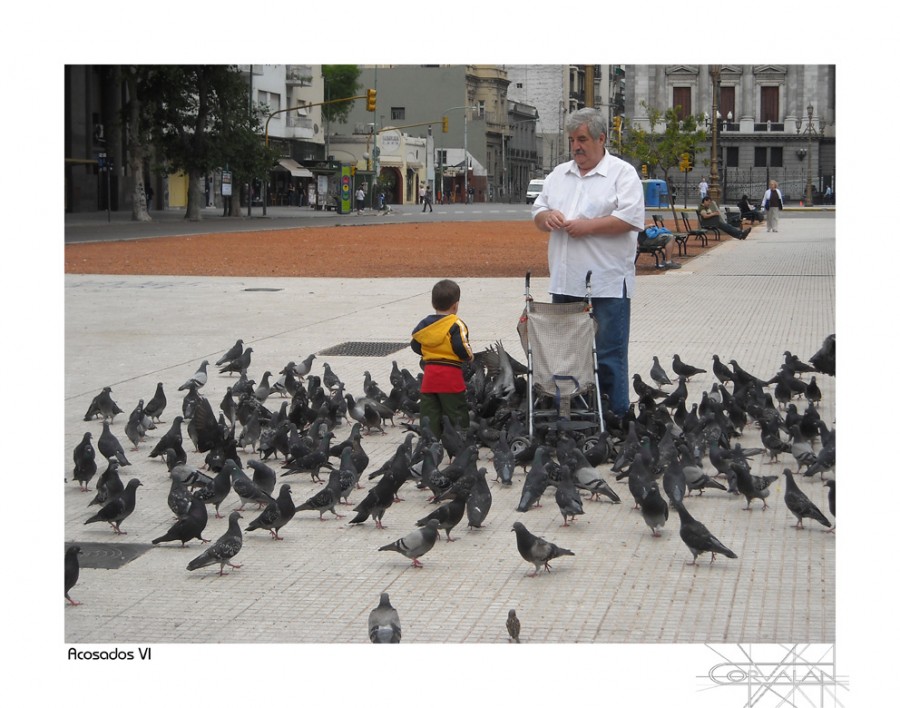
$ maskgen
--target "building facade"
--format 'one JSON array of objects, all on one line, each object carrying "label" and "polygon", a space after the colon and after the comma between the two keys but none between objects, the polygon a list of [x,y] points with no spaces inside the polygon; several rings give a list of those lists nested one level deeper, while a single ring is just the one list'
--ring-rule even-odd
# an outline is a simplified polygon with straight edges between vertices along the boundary
[{"label": "building facade", "polygon": [[[723,202],[734,203],[746,192],[754,202],[761,198],[769,180],[775,179],[789,201],[798,202],[806,198],[807,188],[811,186],[814,200],[819,201],[826,188],[836,191],[835,137],[836,133],[835,65],[626,65],[624,113],[628,119],[647,130],[649,126],[643,104],[664,110],[671,108],[701,117],[705,128],[710,131],[715,120],[717,131],[717,156],[707,152],[704,160],[697,160],[688,178],[689,195],[696,196],[696,186],[703,176],[709,176],[715,158]],[[713,97],[720,117],[713,118]]]}]

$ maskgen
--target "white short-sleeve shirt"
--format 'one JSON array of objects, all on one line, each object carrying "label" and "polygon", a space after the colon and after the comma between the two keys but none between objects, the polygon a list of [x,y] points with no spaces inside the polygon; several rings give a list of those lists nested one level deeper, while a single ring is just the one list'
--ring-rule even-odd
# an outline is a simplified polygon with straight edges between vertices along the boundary
[{"label": "white short-sleeve shirt", "polygon": [[543,189],[535,201],[532,210],[532,219],[543,210],[559,210],[569,219],[615,216],[634,228],[619,235],[601,235],[572,238],[563,230],[552,230],[548,246],[548,257],[550,268],[550,293],[580,296],[585,295],[585,279],[587,271],[591,270],[591,293],[593,297],[623,297],[631,297],[635,281],[634,263],[638,231],[644,228],[645,216],[643,187],[634,166],[607,152],[602,159],[592,170],[582,176],[575,162],[570,161],[557,166],[546,179]]}]

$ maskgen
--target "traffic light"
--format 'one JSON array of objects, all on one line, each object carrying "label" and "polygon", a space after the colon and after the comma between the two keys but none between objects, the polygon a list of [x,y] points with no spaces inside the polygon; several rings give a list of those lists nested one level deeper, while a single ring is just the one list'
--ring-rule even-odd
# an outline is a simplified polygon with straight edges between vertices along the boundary
[{"label": "traffic light", "polygon": [[641,172],[643,177],[648,177],[648,166],[646,163],[642,163],[641,166]]},{"label": "traffic light", "polygon": [[613,131],[618,134],[621,134],[622,122],[621,116],[613,116]]},{"label": "traffic light", "polygon": [[376,89],[368,89],[366,93],[366,110],[372,112],[376,111]]},{"label": "traffic light", "polygon": [[446,116],[442,117],[442,132],[444,133],[448,133],[449,131],[449,123],[448,118],[449,117]]},{"label": "traffic light", "polygon": [[680,171],[684,172],[688,172],[692,170],[691,157],[688,152],[684,152],[681,156],[679,167]]}]

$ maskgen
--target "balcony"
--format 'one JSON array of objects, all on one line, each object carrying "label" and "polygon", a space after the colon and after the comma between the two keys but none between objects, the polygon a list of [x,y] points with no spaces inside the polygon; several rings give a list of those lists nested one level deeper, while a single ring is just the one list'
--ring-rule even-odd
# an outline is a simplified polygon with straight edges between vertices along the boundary
[{"label": "balcony", "polygon": [[784,123],[764,122],[766,123],[754,123],[754,132],[784,132]]},{"label": "balcony", "polygon": [[313,73],[311,65],[288,65],[286,68],[285,82],[288,87],[308,87],[312,85],[313,79]]}]

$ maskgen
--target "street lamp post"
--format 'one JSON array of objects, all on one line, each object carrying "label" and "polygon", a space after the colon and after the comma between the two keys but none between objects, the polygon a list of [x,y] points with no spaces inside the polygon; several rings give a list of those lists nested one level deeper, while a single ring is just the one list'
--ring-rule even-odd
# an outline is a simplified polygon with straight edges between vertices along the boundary
[{"label": "street lamp post", "polygon": [[717,204],[720,198],[720,192],[718,180],[718,133],[719,129],[718,112],[718,104],[719,84],[721,72],[721,65],[711,65],[709,69],[709,73],[712,80],[712,109],[711,113],[713,120],[711,134],[711,155],[712,159],[710,169],[710,181],[708,191],[709,195]]},{"label": "street lamp post", "polygon": [[[825,123],[824,119],[820,118],[818,131],[813,125],[813,117],[814,109],[811,103],[807,106],[807,126],[804,132],[807,137],[806,157],[807,159],[807,169],[805,199],[806,207],[813,206],[812,185],[812,145],[811,143],[813,136],[820,137],[824,134]],[[798,123],[797,130],[800,131],[800,123]]]}]

